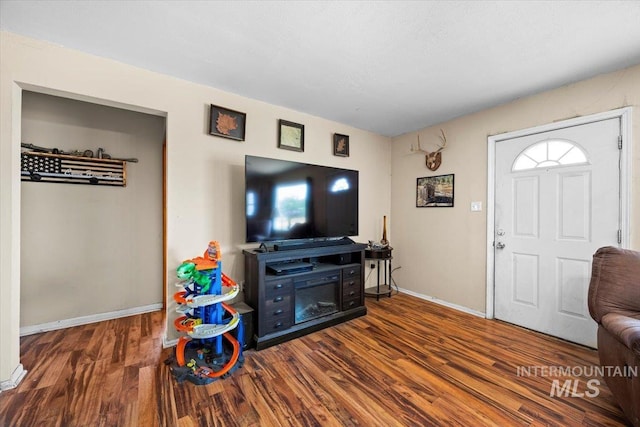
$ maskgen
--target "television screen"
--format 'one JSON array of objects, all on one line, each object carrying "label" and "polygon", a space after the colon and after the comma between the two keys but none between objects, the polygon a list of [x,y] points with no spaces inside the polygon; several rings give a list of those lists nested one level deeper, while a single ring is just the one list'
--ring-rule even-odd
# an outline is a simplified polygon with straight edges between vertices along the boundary
[{"label": "television screen", "polygon": [[254,156],[245,156],[245,186],[246,242],[260,242],[297,239],[333,238],[358,235],[358,171]]}]

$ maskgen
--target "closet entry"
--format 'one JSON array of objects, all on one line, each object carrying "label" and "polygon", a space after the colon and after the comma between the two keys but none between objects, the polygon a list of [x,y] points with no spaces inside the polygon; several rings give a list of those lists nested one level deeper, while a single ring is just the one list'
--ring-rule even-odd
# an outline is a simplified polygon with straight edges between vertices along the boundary
[{"label": "closet entry", "polygon": [[39,93],[22,91],[21,152],[21,335],[70,326],[162,308],[163,290],[163,176],[162,149],[165,133],[165,118],[157,116]]}]

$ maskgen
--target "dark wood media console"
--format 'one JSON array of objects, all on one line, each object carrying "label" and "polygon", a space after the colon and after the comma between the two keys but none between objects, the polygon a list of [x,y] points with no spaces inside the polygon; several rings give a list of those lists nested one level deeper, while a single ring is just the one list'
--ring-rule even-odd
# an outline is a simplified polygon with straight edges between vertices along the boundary
[{"label": "dark wood media console", "polygon": [[[366,314],[367,310],[364,304],[364,289],[365,244],[353,243],[348,245],[328,246],[291,250],[260,252],[253,250],[244,250],[245,264],[245,301],[254,309],[256,350],[260,350],[271,346]],[[288,274],[273,274],[278,268],[271,269],[267,267],[300,262],[307,266],[307,271],[294,270]]]}]

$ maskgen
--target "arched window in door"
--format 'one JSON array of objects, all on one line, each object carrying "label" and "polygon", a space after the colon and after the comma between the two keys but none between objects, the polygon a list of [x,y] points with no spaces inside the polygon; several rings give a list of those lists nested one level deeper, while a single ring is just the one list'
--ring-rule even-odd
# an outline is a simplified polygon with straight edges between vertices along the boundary
[{"label": "arched window in door", "polygon": [[588,160],[585,151],[576,144],[567,140],[554,139],[535,143],[524,150],[516,157],[512,167],[512,171],[518,171],[529,170],[539,168],[544,168],[573,165],[588,164]]}]

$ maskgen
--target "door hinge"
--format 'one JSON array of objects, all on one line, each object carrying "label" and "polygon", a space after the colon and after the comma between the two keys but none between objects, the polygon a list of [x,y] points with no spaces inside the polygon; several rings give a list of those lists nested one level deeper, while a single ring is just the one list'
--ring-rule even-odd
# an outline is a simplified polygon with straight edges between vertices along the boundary
[{"label": "door hinge", "polygon": [[618,138],[618,149],[622,150],[622,135],[619,135]]},{"label": "door hinge", "polygon": [[622,242],[622,231],[623,230],[619,229],[617,235],[618,244],[621,244]]}]

